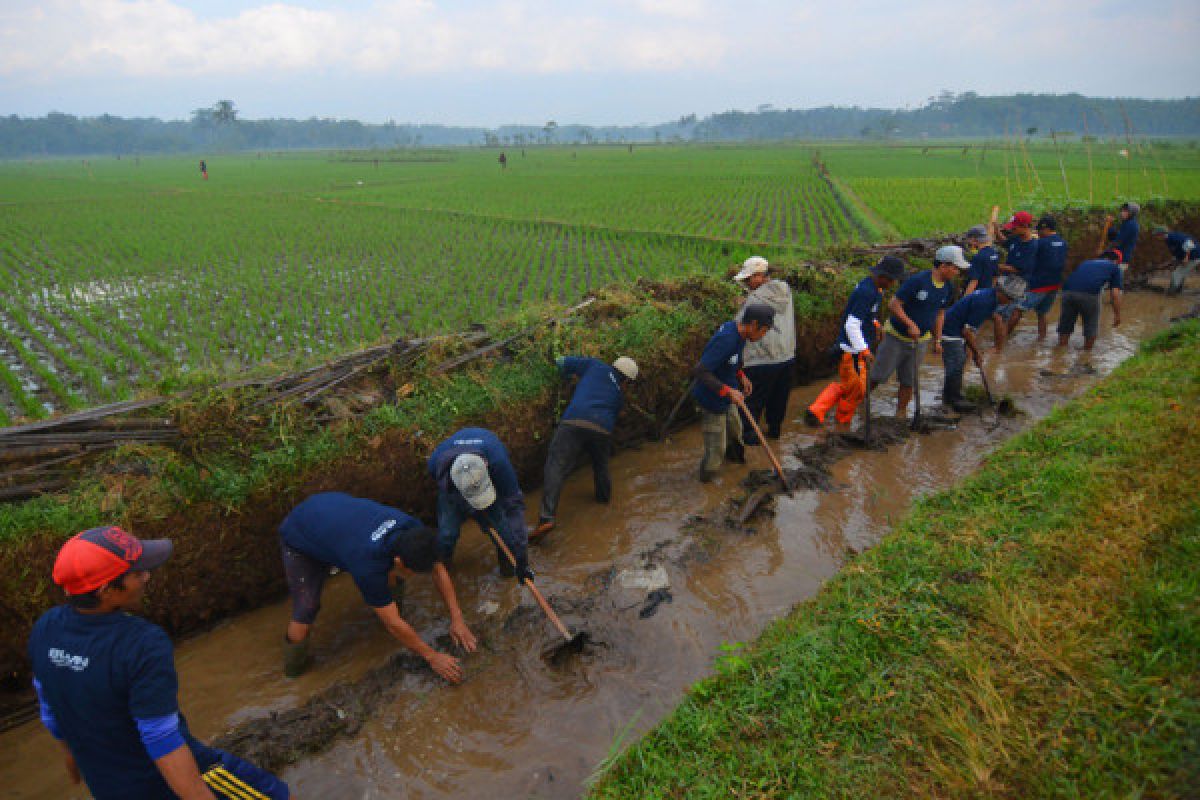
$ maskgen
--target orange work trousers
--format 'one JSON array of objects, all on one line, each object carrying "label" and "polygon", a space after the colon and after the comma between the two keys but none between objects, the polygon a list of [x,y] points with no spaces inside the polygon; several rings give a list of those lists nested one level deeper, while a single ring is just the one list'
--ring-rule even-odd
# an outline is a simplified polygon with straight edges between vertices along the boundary
[{"label": "orange work trousers", "polygon": [[839,366],[839,382],[828,384],[808,409],[820,420],[824,422],[830,410],[836,405],[836,419],[839,424],[849,424],[853,419],[857,409],[864,397],[866,389],[867,371],[864,359],[844,351]]}]

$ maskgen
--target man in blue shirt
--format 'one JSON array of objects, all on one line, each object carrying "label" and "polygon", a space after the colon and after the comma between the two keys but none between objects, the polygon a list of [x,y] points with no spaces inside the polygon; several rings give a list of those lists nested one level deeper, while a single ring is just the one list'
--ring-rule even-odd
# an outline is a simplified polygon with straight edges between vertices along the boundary
[{"label": "man in blue shirt", "polygon": [[507,450],[494,433],[483,428],[463,428],[436,446],[427,463],[428,473],[438,486],[438,559],[448,566],[452,561],[463,523],[469,518],[474,518],[481,528],[494,530],[507,546],[517,562],[515,571],[498,546],[496,554],[501,575],[515,576],[522,581],[534,579],[527,562],[527,534],[524,497]]},{"label": "man in blue shirt", "polygon": [[830,410],[836,405],[836,419],[839,424],[850,424],[865,393],[867,371],[874,358],[870,348],[875,343],[878,313],[884,290],[889,289],[903,279],[905,266],[902,260],[894,256],[884,256],[871,271],[871,275],[858,283],[849,298],[842,316],[842,324],[837,343],[842,353],[839,368],[839,380],[827,385],[808,408],[805,416],[807,424],[814,427],[823,424]]},{"label": "man in blue shirt", "polygon": [[945,311],[952,303],[954,296],[953,279],[960,271],[969,268],[961,247],[947,244],[935,252],[933,269],[920,272],[908,278],[900,287],[888,304],[889,316],[877,357],[871,369],[869,391],[887,380],[896,372],[900,385],[896,413],[897,418],[904,418],[913,393],[917,366],[924,359],[926,342],[932,341],[934,352],[940,354]]},{"label": "man in blue shirt", "polygon": [[609,457],[611,450],[611,436],[624,401],[625,383],[637,379],[638,367],[631,357],[621,356],[610,365],[597,359],[581,357],[560,357],[556,361],[560,374],[580,376],[574,393],[551,440],[544,470],[543,493],[538,526],[528,538],[532,542],[542,538],[555,527],[555,516],[563,485],[581,453],[586,452],[592,461],[594,492],[597,502],[608,503],[611,498],[611,481],[609,473]]},{"label": "man in blue shirt", "polygon": [[1037,242],[1033,232],[1033,219],[1031,213],[1024,211],[1017,211],[1003,227],[1008,234],[1005,260],[999,269],[1000,274],[1013,274],[1028,280],[1034,268],[1037,254]]},{"label": "man in blue shirt", "polygon": [[1063,287],[1063,296],[1057,328],[1059,347],[1065,347],[1074,329],[1077,318],[1082,317],[1085,342],[1085,350],[1091,350],[1098,334],[1100,311],[1100,294],[1106,284],[1111,290],[1114,319],[1113,326],[1118,327],[1120,323],[1123,276],[1119,266],[1123,257],[1119,250],[1109,249],[1100,258],[1082,262],[1067,278]]},{"label": "man in blue shirt", "polygon": [[1140,231],[1140,226],[1138,218],[1140,211],[1140,205],[1135,202],[1127,202],[1122,204],[1119,210],[1120,225],[1115,227],[1110,224],[1115,220],[1110,216],[1105,219],[1109,226],[1107,239],[1112,251],[1121,253],[1123,259],[1119,266],[1120,271],[1124,274],[1132,262],[1134,251]]},{"label": "man in blue shirt", "polygon": [[973,251],[970,261],[970,266],[966,274],[967,283],[964,289],[964,295],[968,295],[979,289],[991,288],[999,272],[1000,256],[996,249],[992,246],[987,226],[981,224],[974,226],[967,231],[965,236],[969,252]]},{"label": "man in blue shirt", "polygon": [[1176,262],[1177,267],[1173,270],[1167,294],[1171,295],[1180,294],[1183,290],[1186,279],[1195,269],[1200,260],[1200,249],[1195,238],[1189,234],[1181,232],[1171,232],[1164,226],[1155,226],[1154,234],[1164,241]]},{"label": "man in blue shirt", "polygon": [[1060,288],[1068,252],[1067,242],[1056,232],[1056,220],[1049,214],[1038,220],[1035,256],[1032,267],[1024,274],[1027,284],[1027,292],[1024,300],[1014,305],[1007,324],[1007,332],[1010,336],[1020,321],[1024,312],[1033,311],[1037,315],[1038,341],[1044,341],[1048,331],[1048,317]]},{"label": "man in blue shirt", "polygon": [[979,328],[990,317],[997,332],[997,352],[1002,349],[1004,341],[1000,332],[1005,328],[997,310],[1007,304],[1021,301],[1025,293],[1025,281],[1018,276],[1006,275],[998,280],[995,288],[980,289],[956,302],[945,314],[942,336],[942,357],[945,371],[942,396],[944,404],[959,412],[973,411],[976,406],[962,396],[962,384],[967,350],[982,371],[983,357],[976,334]]},{"label": "man in blue shirt", "polygon": [[436,535],[411,516],[383,504],[338,492],[314,494],[295,507],[280,525],[284,568],[292,603],[292,616],[286,631],[284,673],[290,678],[302,674],[309,665],[308,637],[320,607],[320,599],[326,577],[333,566],[350,574],[367,605],[371,607],[389,634],[414,653],[424,658],[436,673],[454,684],[461,680],[463,673],[458,659],[431,648],[401,616],[396,598],[406,577],[431,571],[433,582],[449,609],[451,639],[469,653],[475,650],[476,640],[464,621],[451,580],[444,566],[437,562]]},{"label": "man in blue shirt", "polygon": [[67,603],[44,613],[35,624],[30,637],[29,651],[43,724],[62,745],[66,769],[73,782],[85,781],[95,800],[212,800],[216,798],[289,798],[289,787],[272,775],[228,753],[207,746],[192,737],[178,706],[178,683],[171,642],[162,628],[134,614],[141,608],[151,571],[165,563],[173,548],[168,540],[140,540],[112,526],[88,530],[72,538],[59,550],[52,578],[67,593]]},{"label": "man in blue shirt", "polygon": [[702,409],[702,427],[704,450],[699,475],[701,482],[711,481],[724,461],[728,446],[735,461],[742,450],[741,419],[737,406],[754,388],[743,370],[742,358],[745,343],[759,341],[769,332],[774,323],[775,311],[767,305],[751,303],[744,306],[739,319],[722,324],[708,342],[693,372],[694,381],[692,393]]}]

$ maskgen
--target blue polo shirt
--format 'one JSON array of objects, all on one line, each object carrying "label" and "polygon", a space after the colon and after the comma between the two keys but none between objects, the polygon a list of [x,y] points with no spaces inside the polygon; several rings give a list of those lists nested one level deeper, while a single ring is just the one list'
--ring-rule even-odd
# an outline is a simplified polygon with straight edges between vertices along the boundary
[{"label": "blue polo shirt", "polygon": [[1110,228],[1108,238],[1113,245],[1121,251],[1123,258],[1122,263],[1128,264],[1132,262],[1133,254],[1140,231],[1140,226],[1135,216],[1123,222],[1118,228]]},{"label": "blue polo shirt", "polygon": [[946,313],[943,325],[943,337],[961,338],[964,326],[975,330],[994,314],[999,304],[995,289],[976,290],[955,303]]},{"label": "blue polo shirt", "polygon": [[365,602],[373,608],[383,608],[394,602],[387,578],[394,564],[396,538],[403,531],[422,527],[420,521],[395,509],[373,501],[338,492],[314,494],[295,507],[284,520],[279,529],[284,542],[290,547],[326,564],[336,566],[351,575]]},{"label": "blue polo shirt", "polygon": [[1081,263],[1067,278],[1063,285],[1063,290],[1098,295],[1106,283],[1112,288],[1123,289],[1123,280],[1118,264],[1107,259],[1092,259]]},{"label": "blue polo shirt", "polygon": [[1066,263],[1068,248],[1066,241],[1058,234],[1052,234],[1036,240],[1037,245],[1034,266],[1028,279],[1028,291],[1045,292],[1059,288]]},{"label": "blue polo shirt", "polygon": [[[707,343],[700,359],[700,364],[714,374],[718,381],[732,388],[737,388],[737,374],[742,366],[745,341],[738,332],[736,321],[728,321],[721,325]],[[712,413],[724,413],[732,402],[726,397],[722,397],[698,380],[694,382],[693,396],[704,409]]]},{"label": "blue polo shirt", "polygon": [[973,280],[977,281],[976,289],[986,289],[991,287],[999,271],[1000,257],[996,249],[990,245],[985,245],[971,259],[969,268],[967,272],[967,282]]},{"label": "blue polo shirt", "polygon": [[1194,238],[1186,233],[1178,232],[1168,232],[1165,238],[1166,245],[1171,253],[1177,260],[1184,261],[1200,258],[1200,251]]},{"label": "blue polo shirt", "polygon": [[623,405],[622,376],[610,365],[597,359],[581,357],[566,357],[561,360],[560,371],[566,375],[579,375],[580,379],[570,403],[563,414],[562,420],[581,420],[600,426],[610,433],[614,430],[618,415]]},{"label": "blue polo shirt", "polygon": [[28,651],[39,696],[53,723],[52,733],[66,741],[95,800],[172,800],[176,799],[153,761],[185,744],[196,744],[180,715],[178,734],[161,742],[162,751],[151,755],[142,740],[137,721],[159,720],[179,713],[177,698],[178,686],[171,642],[162,628],[140,617],[122,612],[86,615],[65,604],[45,612],[33,626]]},{"label": "blue polo shirt", "polygon": [[1006,264],[1017,269],[1020,275],[1028,281],[1036,265],[1038,246],[1038,239],[1022,240],[1018,237],[1013,237],[1009,242],[1007,247]]},{"label": "blue polo shirt", "polygon": [[843,351],[848,352],[854,351],[846,333],[845,327],[847,319],[852,316],[861,321],[863,336],[869,349],[874,346],[875,324],[883,294],[875,284],[873,277],[866,277],[860,281],[852,292],[842,315],[839,330],[838,343]]},{"label": "blue polo shirt", "polygon": [[[947,308],[951,305],[954,295],[954,287],[950,281],[943,283],[940,287],[935,284],[931,270],[925,270],[910,277],[898,289],[895,296],[900,300],[906,314],[920,330],[923,338],[933,329],[939,311]],[[893,333],[899,334],[899,338],[907,340],[908,336],[906,331],[889,319],[888,324]]]}]

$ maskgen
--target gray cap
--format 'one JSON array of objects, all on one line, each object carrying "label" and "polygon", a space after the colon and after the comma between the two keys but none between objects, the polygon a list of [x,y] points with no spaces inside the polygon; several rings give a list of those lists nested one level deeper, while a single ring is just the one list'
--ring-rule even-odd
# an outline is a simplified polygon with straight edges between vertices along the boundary
[{"label": "gray cap", "polygon": [[1128,211],[1130,214],[1135,216],[1140,213],[1140,204],[1133,202],[1127,202],[1122,204],[1121,208]]},{"label": "gray cap", "polygon": [[968,229],[965,234],[966,238],[982,239],[980,240],[989,238],[989,233],[988,229],[985,225],[979,224],[981,225],[975,225]]},{"label": "gray cap", "polygon": [[1024,278],[1014,275],[1007,275],[999,278],[996,283],[997,289],[1005,294],[1014,302],[1020,302],[1024,297],[1026,293],[1026,282]]},{"label": "gray cap", "polygon": [[935,264],[942,264],[947,263],[952,264],[960,269],[967,269],[971,265],[965,259],[962,248],[956,245],[945,245],[936,251],[934,259]]},{"label": "gray cap", "polygon": [[760,303],[748,303],[744,308],[741,318],[741,322],[746,323],[754,322],[768,328],[774,324],[775,312],[771,306]]},{"label": "gray cap", "polygon": [[496,502],[496,492],[489,474],[486,461],[477,454],[467,453],[456,457],[451,468],[451,480],[473,509],[484,510]]}]

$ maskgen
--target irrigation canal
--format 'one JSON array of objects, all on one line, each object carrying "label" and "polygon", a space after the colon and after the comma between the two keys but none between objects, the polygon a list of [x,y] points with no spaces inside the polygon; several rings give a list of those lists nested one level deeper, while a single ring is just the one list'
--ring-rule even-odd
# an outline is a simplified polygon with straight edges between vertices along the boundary
[{"label": "irrigation canal", "polygon": [[[455,578],[468,622],[482,638],[481,651],[465,660],[469,679],[459,687],[444,686],[428,671],[406,672],[358,731],[282,772],[302,798],[573,798],[619,737],[639,735],[669,711],[689,684],[708,673],[722,643],[751,640],[771,620],[815,593],[852,552],[868,548],[883,536],[915,496],[945,488],[975,469],[986,453],[1107,373],[1197,299],[1139,292],[1126,295],[1123,327],[1113,330],[1106,310],[1096,351],[1088,357],[1073,346],[1065,352],[1035,341],[1033,320],[1026,319],[1005,354],[987,364],[994,391],[1012,396],[1023,415],[997,421],[989,414],[967,416],[957,428],[909,438],[884,452],[855,451],[833,465],[834,492],[803,491],[775,500],[775,513],[754,520],[752,532],[729,532],[708,549],[688,548],[688,517],[716,510],[737,487],[747,468],[727,466],[719,481],[703,487],[693,478],[701,443],[698,426],[613,458],[614,502],[606,507],[592,503],[590,470],[576,472],[563,494],[559,529],[530,555],[544,593],[564,601],[567,623],[586,628],[605,645],[554,668],[540,654],[556,640],[517,586],[496,576],[492,548],[469,526],[460,545]],[[344,575],[330,582],[314,635],[316,667],[299,681],[285,681],[280,672],[281,638],[289,610],[285,602],[251,612],[177,646],[182,706],[196,735],[207,740],[272,712],[290,709],[336,684],[353,685],[397,650]],[[13,798],[77,798],[87,794],[68,785],[56,745],[36,721],[0,736],[0,783]],[[427,580],[410,581],[405,613],[427,637],[445,631],[440,606]],[[802,423],[803,409],[822,387],[808,384],[794,390],[782,452],[816,441]],[[625,588],[648,566],[664,568],[671,597],[646,613],[647,588]],[[923,369],[923,399],[931,407],[940,392],[941,366],[932,356]],[[893,413],[893,383],[875,393],[875,414]],[[767,467],[765,457],[751,450],[751,467]],[[527,498],[532,517],[540,498]]]}]

